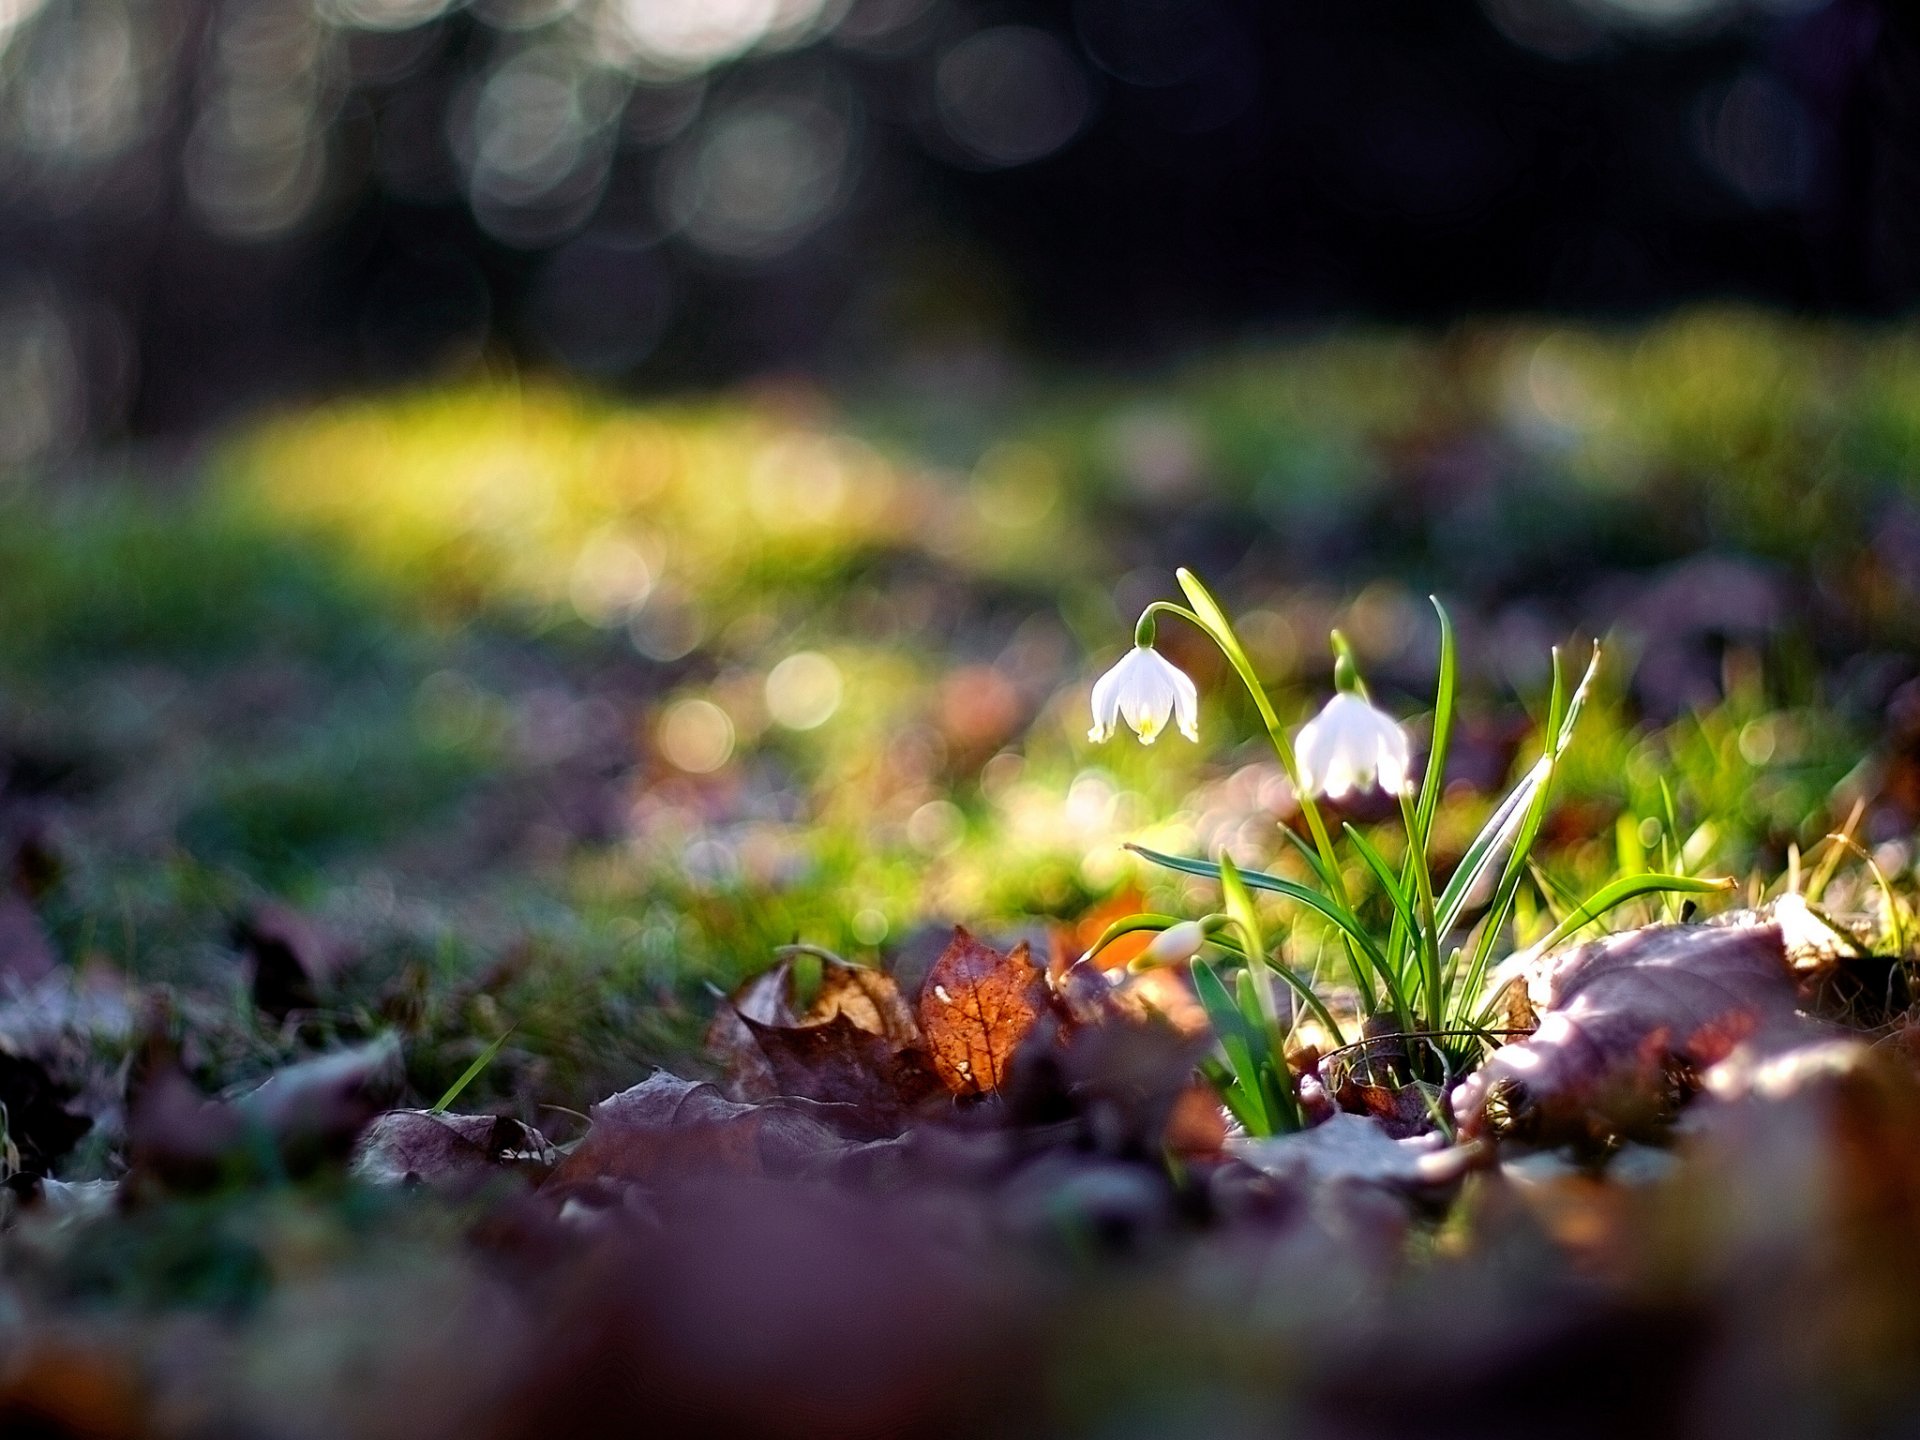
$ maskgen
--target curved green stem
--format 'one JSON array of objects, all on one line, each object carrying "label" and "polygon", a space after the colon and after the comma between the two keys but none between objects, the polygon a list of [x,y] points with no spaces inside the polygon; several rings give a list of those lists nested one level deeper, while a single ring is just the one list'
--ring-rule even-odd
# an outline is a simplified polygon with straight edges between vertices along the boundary
[{"label": "curved green stem", "polygon": [[[1254,703],[1305,818],[1330,889],[1342,906],[1348,905],[1348,895],[1325,821],[1314,797],[1301,780],[1298,763],[1284,727],[1224,611],[1196,577],[1183,567],[1175,575],[1194,607],[1190,609],[1170,601],[1153,601],[1142,613],[1142,619],[1155,614],[1168,614],[1184,620],[1208,635],[1237,674]],[[1347,948],[1350,966],[1364,1009],[1370,1016],[1376,1007],[1373,988],[1367,981],[1361,960],[1350,941]]]}]

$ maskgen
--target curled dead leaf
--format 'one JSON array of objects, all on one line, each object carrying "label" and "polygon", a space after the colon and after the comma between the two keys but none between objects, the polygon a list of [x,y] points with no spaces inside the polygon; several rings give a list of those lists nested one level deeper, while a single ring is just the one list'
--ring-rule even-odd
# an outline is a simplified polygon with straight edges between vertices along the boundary
[{"label": "curled dead leaf", "polygon": [[858,1110],[857,1131],[872,1135],[896,1133],[924,1101],[944,1090],[927,1061],[913,1014],[892,977],[879,970],[826,960],[818,987],[804,1015],[796,1010],[791,958],[746,982],[719,1008],[707,1036],[709,1050],[727,1068],[727,1096],[741,1102],[781,1096],[797,1097]]},{"label": "curled dead leaf", "polygon": [[747,1022],[769,1027],[798,1023],[792,1005],[792,961],[784,960],[742,983],[718,1006],[705,1038],[706,1049],[726,1071],[728,1096],[737,1101],[764,1099],[778,1092],[778,1078]]},{"label": "curled dead leaf", "polygon": [[1453,1107],[1464,1134],[1508,1133],[1534,1144],[1635,1134],[1667,1118],[1697,1086],[1700,1074],[1746,1042],[1761,1050],[1784,1049],[1826,1033],[1821,1026],[1798,1013],[1795,980],[1777,923],[1662,925],[1622,933],[1534,959],[1517,975],[1508,1016],[1517,1029],[1538,1018],[1532,1035],[1502,1047],[1454,1093]]},{"label": "curled dead leaf", "polygon": [[919,1045],[922,1036],[910,1007],[891,977],[870,967],[831,963],[824,966],[820,985],[801,1025],[808,1026],[825,1025],[842,1018],[864,1032],[881,1038],[898,1050]]},{"label": "curled dead leaf", "polygon": [[858,1128],[872,1135],[895,1133],[929,1098],[945,1093],[923,1050],[913,1046],[899,1047],[883,1035],[867,1031],[842,1011],[823,1023],[784,1027],[761,1025],[742,1017],[741,1021],[774,1075],[774,1095],[805,1098],[829,1105],[855,1107],[863,1122]]}]

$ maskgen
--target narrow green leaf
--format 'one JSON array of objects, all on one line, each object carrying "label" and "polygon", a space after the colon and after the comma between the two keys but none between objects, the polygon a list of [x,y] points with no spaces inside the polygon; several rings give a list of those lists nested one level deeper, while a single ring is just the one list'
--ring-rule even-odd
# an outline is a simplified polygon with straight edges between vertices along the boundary
[{"label": "narrow green leaf", "polygon": [[[1283,964],[1269,962],[1269,971],[1289,986],[1320,1022],[1339,1047],[1347,1043],[1342,1028],[1308,981]],[[1232,954],[1245,959],[1243,950],[1226,936],[1216,937],[1215,943]]]},{"label": "narrow green leaf", "polygon": [[1236,1003],[1215,969],[1204,961],[1196,959],[1191,966],[1196,992],[1213,1028],[1216,1040],[1226,1057],[1248,1112],[1241,1121],[1255,1134],[1273,1133],[1259,1076],[1259,1066],[1250,1043],[1251,1033]]},{"label": "narrow green leaf", "polygon": [[[1192,606],[1191,616],[1214,641],[1239,676],[1255,704],[1279,760],[1293,788],[1319,857],[1318,875],[1330,896],[1345,904],[1344,883],[1321,810],[1313,793],[1302,785],[1298,764],[1289,738],[1226,613],[1202,582],[1190,570],[1179,568],[1175,576]],[[1349,965],[1363,1007],[1370,1015],[1376,1005],[1358,944],[1349,938],[1346,944]]]},{"label": "narrow green leaf", "polygon": [[1655,893],[1702,894],[1727,892],[1735,887],[1733,879],[1704,879],[1679,875],[1647,873],[1620,877],[1602,888],[1533,947],[1543,953],[1557,945],[1594,920],[1623,903],[1643,895]]},{"label": "narrow green leaf", "polygon": [[1217,1036],[1237,1033],[1244,1024],[1237,1005],[1229,993],[1216,968],[1205,960],[1197,958],[1191,962],[1191,971],[1197,997],[1205,1010]]},{"label": "narrow green leaf", "polygon": [[[1457,991],[1460,1007],[1470,1006],[1489,965],[1494,944],[1506,924],[1549,803],[1554,772],[1571,739],[1598,670],[1602,651],[1596,644],[1587,667],[1570,698],[1565,695],[1562,656],[1557,648],[1553,651],[1552,688],[1544,731],[1549,737],[1541,757],[1526,779],[1509,797],[1509,803],[1519,798],[1522,790],[1528,790],[1524,808],[1515,807],[1505,823],[1515,825],[1505,867],[1491,906],[1482,919],[1466,975]],[[1458,906],[1438,929],[1446,934],[1458,913]],[[1464,890],[1458,905],[1464,906]]]},{"label": "narrow green leaf", "polygon": [[1363,833],[1350,823],[1345,823],[1342,829],[1385,893],[1396,914],[1397,920],[1411,932],[1417,927],[1417,919],[1410,899],[1389,865]]},{"label": "narrow green leaf", "polygon": [[480,1074],[491,1064],[517,1027],[511,1027],[486,1047],[430,1109],[430,1113],[438,1115],[445,1112]]},{"label": "narrow green leaf", "polygon": [[1209,1055],[1199,1060],[1198,1067],[1202,1075],[1214,1089],[1219,1099],[1249,1133],[1257,1133],[1258,1115],[1249,1105],[1227,1064],[1216,1057]]},{"label": "narrow green leaf", "polygon": [[1251,1036],[1257,1037],[1250,1047],[1257,1061],[1265,1061],[1271,1058],[1273,1045],[1267,1005],[1259,994],[1260,983],[1250,968],[1241,970],[1236,978],[1235,987],[1236,1006]]},{"label": "narrow green leaf", "polygon": [[1630,811],[1623,811],[1616,819],[1615,828],[1616,867],[1621,874],[1642,872],[1647,868],[1645,847],[1640,838],[1640,820]]},{"label": "narrow green leaf", "polygon": [[[1580,896],[1564,883],[1554,878],[1530,858],[1527,864],[1529,874],[1551,913],[1556,924],[1579,909],[1582,903]],[[1628,873],[1648,873],[1643,871],[1633,871]]]},{"label": "narrow green leaf", "polygon": [[1416,813],[1419,821],[1419,844],[1424,851],[1444,785],[1444,775],[1455,709],[1457,678],[1457,659],[1455,635],[1450,616],[1437,597],[1429,597],[1439,621],[1440,641],[1435,710],[1426,768]]},{"label": "narrow green leaf", "polygon": [[1219,861],[1220,877],[1226,914],[1241,928],[1246,937],[1247,952],[1250,957],[1263,956],[1266,952],[1265,937],[1250,893],[1231,857],[1223,852]]},{"label": "narrow green leaf", "polygon": [[1465,852],[1436,903],[1436,927],[1442,935],[1449,933],[1457,923],[1469,897],[1519,831],[1532,800],[1550,773],[1551,767],[1544,755],[1522,778],[1502,801]]},{"label": "narrow green leaf", "polygon": [[1304,859],[1323,888],[1331,889],[1323,862],[1311,843],[1284,823],[1279,828],[1279,833]]}]

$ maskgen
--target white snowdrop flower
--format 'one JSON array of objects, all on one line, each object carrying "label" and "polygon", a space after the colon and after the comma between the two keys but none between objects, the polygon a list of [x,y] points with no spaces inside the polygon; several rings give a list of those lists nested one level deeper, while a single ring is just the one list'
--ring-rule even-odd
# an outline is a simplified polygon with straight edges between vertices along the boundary
[{"label": "white snowdrop flower", "polygon": [[1316,717],[1302,728],[1297,738],[1296,749],[1301,781],[1309,792],[1336,800],[1374,783],[1389,794],[1404,795],[1410,788],[1410,750],[1406,733],[1395,720],[1356,695],[1344,692],[1336,694]]},{"label": "white snowdrop flower", "polygon": [[1169,965],[1182,965],[1192,960],[1206,942],[1206,933],[1201,921],[1182,921],[1157,934],[1135,963],[1140,966]]},{"label": "white snowdrop flower", "polygon": [[1197,692],[1192,680],[1150,646],[1137,645],[1096,682],[1092,694],[1093,725],[1088,737],[1097,743],[1110,737],[1121,719],[1136,732],[1142,742],[1151,745],[1172,717],[1187,739],[1197,741]]}]

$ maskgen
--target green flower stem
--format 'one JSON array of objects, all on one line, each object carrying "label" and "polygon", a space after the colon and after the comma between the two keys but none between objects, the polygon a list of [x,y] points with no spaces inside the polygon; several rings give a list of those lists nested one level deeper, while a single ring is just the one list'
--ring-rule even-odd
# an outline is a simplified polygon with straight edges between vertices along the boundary
[{"label": "green flower stem", "polygon": [[[1198,600],[1204,597],[1211,619],[1172,601],[1155,601],[1145,608],[1141,620],[1158,613],[1173,615],[1190,623],[1212,639],[1241,680],[1255,704],[1279,760],[1293,788],[1322,863],[1329,889],[1344,908],[1350,901],[1326,825],[1315,798],[1301,782],[1297,761],[1283,726],[1227,617],[1193,574],[1182,568],[1176,574],[1191,598]],[[1375,1008],[1373,986],[1367,981],[1359,954],[1349,942],[1348,951],[1350,966],[1364,1008],[1370,1016]]]}]

